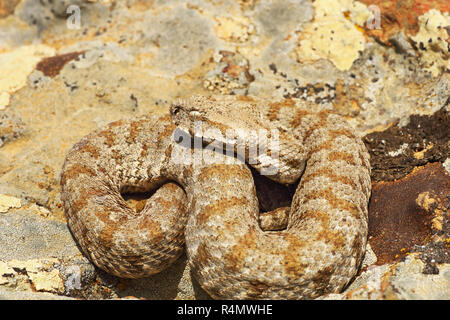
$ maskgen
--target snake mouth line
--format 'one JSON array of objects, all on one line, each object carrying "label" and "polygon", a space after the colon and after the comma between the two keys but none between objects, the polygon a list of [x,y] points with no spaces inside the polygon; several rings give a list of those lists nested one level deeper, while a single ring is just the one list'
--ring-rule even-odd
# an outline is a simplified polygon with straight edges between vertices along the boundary
[{"label": "snake mouth line", "polygon": [[235,159],[243,163],[247,160],[246,156],[241,154],[235,144],[228,143],[206,136],[193,134],[193,132],[189,130],[185,130],[181,128],[177,128],[174,132],[173,137],[175,143],[184,149],[189,150],[213,150],[218,153]]},{"label": "snake mouth line", "polygon": [[[190,158],[189,150],[194,150],[194,153],[203,150],[211,150],[219,154],[226,156],[228,160],[224,161],[223,158],[214,158],[215,160],[208,159],[208,163],[226,163],[230,164],[241,163],[246,163],[250,165],[255,165],[260,173],[265,176],[274,176],[278,173],[280,169],[278,136],[270,132],[269,138],[263,133],[254,131],[252,135],[241,134],[245,130],[241,130],[236,134],[228,134],[224,137],[219,131],[215,131],[210,134],[190,129],[185,131],[180,126],[174,131],[173,138],[175,143],[186,151],[184,154],[185,158]],[[177,162],[181,160],[187,159],[176,159]],[[178,153],[174,156],[179,157]],[[275,135],[275,141],[272,140]],[[244,138],[251,137],[248,139]]]}]

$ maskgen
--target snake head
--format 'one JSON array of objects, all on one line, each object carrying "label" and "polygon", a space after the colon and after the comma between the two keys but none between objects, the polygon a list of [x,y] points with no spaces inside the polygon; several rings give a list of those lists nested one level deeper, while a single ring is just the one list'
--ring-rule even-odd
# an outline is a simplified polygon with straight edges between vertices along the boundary
[{"label": "snake head", "polygon": [[200,110],[196,106],[194,99],[192,97],[187,99],[179,99],[175,102],[171,104],[170,109],[170,115],[172,120],[175,125],[184,131],[188,132],[193,135],[194,123],[197,121],[201,121],[204,119]]},{"label": "snake head", "polygon": [[213,130],[219,130],[223,136],[228,129],[254,130],[262,125],[259,122],[260,115],[255,111],[258,110],[242,102],[236,102],[234,97],[220,96],[214,96],[208,97],[200,95],[194,95],[186,99],[179,99],[170,106],[170,112],[171,118],[175,125],[184,131],[188,132],[192,135],[194,131],[194,127],[200,123],[204,131]]}]

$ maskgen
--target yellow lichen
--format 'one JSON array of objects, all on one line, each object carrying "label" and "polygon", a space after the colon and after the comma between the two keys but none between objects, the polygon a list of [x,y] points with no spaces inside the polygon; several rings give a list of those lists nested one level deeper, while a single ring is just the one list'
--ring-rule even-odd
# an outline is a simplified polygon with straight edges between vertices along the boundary
[{"label": "yellow lichen", "polygon": [[215,17],[216,25],[214,29],[217,36],[222,39],[227,41],[240,42],[244,42],[248,40],[249,36],[253,33],[254,29],[248,18],[244,17]]},{"label": "yellow lichen", "polygon": [[10,196],[2,194],[0,194],[0,213],[4,213],[8,211],[11,208],[19,208],[21,207],[21,203],[20,199]]},{"label": "yellow lichen", "polygon": [[58,270],[54,269],[48,272],[44,271],[33,273],[28,273],[29,277],[37,291],[56,292],[64,292],[64,284],[61,278]]},{"label": "yellow lichen", "polygon": [[444,14],[437,10],[433,9],[419,17],[419,21],[420,29],[416,36],[410,37],[415,42],[420,54],[420,60],[425,70],[429,71],[433,76],[437,76],[444,69],[450,70],[450,54],[448,46],[448,43],[450,39],[446,29],[450,26],[450,17],[448,12]]},{"label": "yellow lichen", "polygon": [[53,48],[43,45],[29,45],[25,46],[22,46],[7,52],[0,54],[0,74],[2,75],[0,78],[0,110],[4,109],[9,104],[10,94],[26,85],[27,77],[34,69],[36,65],[42,58],[53,55],[55,51]]},{"label": "yellow lichen", "polygon": [[315,16],[313,21],[305,27],[299,38],[299,45],[296,51],[297,59],[302,62],[311,62],[320,59],[329,59],[340,70],[348,70],[359,56],[359,52],[364,50],[365,39],[360,27],[366,21],[371,17],[370,11],[362,4],[356,1],[350,0],[340,0],[334,1],[318,0],[313,3],[315,10]]}]

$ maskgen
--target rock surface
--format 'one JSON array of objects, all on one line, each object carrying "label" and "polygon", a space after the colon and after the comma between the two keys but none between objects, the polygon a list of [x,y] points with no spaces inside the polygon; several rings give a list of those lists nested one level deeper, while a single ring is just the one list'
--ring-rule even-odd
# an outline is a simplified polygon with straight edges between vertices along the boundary
[{"label": "rock surface", "polygon": [[[372,176],[374,191],[369,209],[372,225],[366,259],[357,278],[343,293],[321,297],[325,299],[450,299],[450,244],[449,111],[450,91],[449,60],[450,9],[447,1],[416,0],[411,2],[364,0],[319,1],[300,0],[220,1],[106,1],[82,0],[66,1],[0,0],[0,299],[94,299],[131,297],[154,299],[204,299],[209,297],[192,279],[184,257],[159,275],[139,280],[118,279],[98,270],[81,254],[66,225],[59,193],[59,175],[66,151],[83,136],[102,125],[121,118],[131,118],[150,113],[167,114],[170,101],[196,93],[254,95],[273,100],[293,97],[301,99],[312,108],[318,104],[328,105],[344,116],[363,138],[371,154]],[[277,190],[273,200],[280,194],[293,192],[268,184],[265,188]],[[401,231],[396,239],[395,230]]]}]

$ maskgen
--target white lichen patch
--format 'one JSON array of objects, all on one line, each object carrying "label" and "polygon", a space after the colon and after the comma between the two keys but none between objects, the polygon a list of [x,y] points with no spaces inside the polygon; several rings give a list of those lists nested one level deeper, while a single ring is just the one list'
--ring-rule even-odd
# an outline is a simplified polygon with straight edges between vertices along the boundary
[{"label": "white lichen patch", "polygon": [[444,70],[450,70],[450,45],[449,47],[450,37],[446,28],[450,28],[450,17],[448,11],[444,14],[437,10],[433,9],[419,17],[419,21],[420,29],[416,36],[410,38],[415,42],[420,53],[420,61],[425,70],[429,71],[434,77]]},{"label": "white lichen patch", "polygon": [[249,39],[250,35],[254,33],[254,26],[250,22],[250,21],[247,17],[239,16],[234,17],[215,17],[216,24],[214,28],[215,34],[220,38],[226,41],[239,42],[244,42]]},{"label": "white lichen patch", "polygon": [[450,174],[450,158],[447,158],[443,164],[444,167],[449,174]]},{"label": "white lichen patch", "polygon": [[0,194],[0,213],[4,213],[8,211],[11,208],[19,208],[21,207],[21,203],[20,199],[15,197],[3,194]]},{"label": "white lichen patch", "polygon": [[356,1],[350,0],[340,0],[334,1],[318,0],[313,3],[315,10],[315,16],[313,21],[302,30],[299,39],[299,44],[296,50],[297,59],[301,62],[309,63],[319,59],[329,59],[340,70],[348,70],[359,56],[360,51],[364,51],[365,40],[361,27],[372,15],[365,5]]},{"label": "white lichen patch", "polygon": [[391,151],[387,154],[392,157],[395,157],[399,155],[404,154],[404,153],[407,149],[408,145],[407,143],[403,143],[399,148],[398,150],[392,151]]},{"label": "white lichen patch", "polygon": [[370,267],[361,273],[349,287],[341,294],[334,294],[325,296],[321,299],[348,299],[359,300],[363,299],[382,300],[431,300],[435,299],[442,300],[447,300],[450,295],[450,281],[448,276],[450,273],[450,267],[447,263],[438,265],[439,270],[439,274],[424,274],[423,271],[425,265],[418,257],[419,254],[414,253],[405,257],[405,261],[396,263]]},{"label": "white lichen patch", "polygon": [[11,94],[15,91],[26,85],[28,76],[34,69],[36,65],[42,58],[54,55],[55,51],[53,48],[43,45],[28,45],[26,46],[22,46],[10,51],[0,54],[0,74],[2,75],[0,78],[0,110],[4,109],[9,103]]}]

